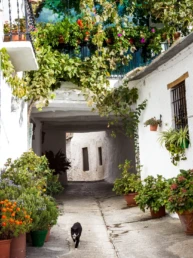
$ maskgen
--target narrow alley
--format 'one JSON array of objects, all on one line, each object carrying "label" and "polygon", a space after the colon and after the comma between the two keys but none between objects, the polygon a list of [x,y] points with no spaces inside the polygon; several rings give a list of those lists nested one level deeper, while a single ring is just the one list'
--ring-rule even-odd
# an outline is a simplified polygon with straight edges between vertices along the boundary
[{"label": "narrow alley", "polygon": [[[112,190],[112,185],[104,182],[86,183],[82,183],[74,182],[69,184],[63,193],[57,198],[61,212],[57,225],[53,227],[49,241],[41,248],[35,248],[28,245],[27,250],[27,258],[112,258],[192,258],[193,248],[192,242],[193,237],[185,235],[178,219],[171,218],[169,215],[159,219],[151,219],[149,212],[143,213],[138,207],[128,208],[122,196],[116,196]],[[83,228],[80,245],[78,249],[74,249],[74,244],[71,238],[70,231],[71,226],[77,221],[81,223]]]}]

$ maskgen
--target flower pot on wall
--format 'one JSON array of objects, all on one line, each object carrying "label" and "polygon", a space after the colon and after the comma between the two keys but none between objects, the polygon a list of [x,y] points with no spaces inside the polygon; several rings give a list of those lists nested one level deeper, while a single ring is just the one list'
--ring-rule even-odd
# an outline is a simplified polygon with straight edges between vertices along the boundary
[{"label": "flower pot on wall", "polygon": [[186,138],[185,143],[183,143],[181,144],[181,148],[184,149],[189,147],[189,142]]},{"label": "flower pot on wall", "polygon": [[134,198],[136,197],[137,193],[130,193],[126,195],[124,195],[124,199],[126,200],[128,208],[129,207],[133,207],[137,206],[136,202]]},{"label": "flower pot on wall", "polygon": [[7,239],[9,240],[0,240],[0,258],[10,258],[10,249],[11,239]]},{"label": "flower pot on wall", "polygon": [[158,218],[162,217],[166,215],[165,210],[165,206],[161,206],[163,207],[159,207],[161,208],[156,212],[150,208],[150,211],[152,218]]},{"label": "flower pot on wall", "polygon": [[157,131],[157,129],[158,125],[150,125],[150,131]]},{"label": "flower pot on wall", "polygon": [[12,239],[10,253],[10,258],[25,258],[26,256],[26,234],[21,234],[21,235]]},{"label": "flower pot on wall", "polygon": [[182,226],[184,230],[187,235],[193,235],[193,211],[189,212],[190,211],[185,211],[181,214],[178,213],[179,218]]},{"label": "flower pot on wall", "polygon": [[39,0],[30,0],[28,1],[32,4],[37,4]]}]

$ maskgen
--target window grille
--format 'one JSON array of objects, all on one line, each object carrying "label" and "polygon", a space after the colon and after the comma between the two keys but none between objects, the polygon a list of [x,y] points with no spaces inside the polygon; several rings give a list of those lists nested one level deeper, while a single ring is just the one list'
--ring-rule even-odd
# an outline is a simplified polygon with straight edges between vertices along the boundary
[{"label": "window grille", "polygon": [[178,84],[174,87],[171,89],[172,97],[172,102],[174,118],[175,125],[175,129],[178,129],[183,128],[188,125],[187,113],[186,100],[186,96],[185,81],[182,81],[182,82]]},{"label": "window grille", "polygon": [[82,149],[83,159],[83,171],[88,171],[89,169],[89,165],[88,152],[88,148],[84,148]]}]

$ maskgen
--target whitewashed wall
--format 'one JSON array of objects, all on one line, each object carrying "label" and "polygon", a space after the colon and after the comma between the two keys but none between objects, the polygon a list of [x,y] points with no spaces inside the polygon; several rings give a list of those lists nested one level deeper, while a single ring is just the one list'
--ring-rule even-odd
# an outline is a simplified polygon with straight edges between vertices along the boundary
[{"label": "whitewashed wall", "polygon": [[0,100],[1,104],[0,123],[1,130],[0,131],[0,168],[2,168],[7,158],[12,158],[14,159],[20,156],[23,152],[27,150],[27,108],[26,103],[22,102],[21,100],[17,102],[11,102],[12,96],[10,87],[6,84],[2,77],[0,83],[1,91]]},{"label": "whitewashed wall", "polygon": [[[27,108],[26,103],[21,101],[15,102],[17,101],[12,101],[12,96],[10,87],[8,86],[3,78],[1,71],[0,72],[0,169],[3,167],[8,157],[14,159],[20,156],[23,152],[27,150]],[[3,14],[1,7],[0,9],[0,48],[2,47],[2,43],[3,29],[2,30]]]},{"label": "whitewashed wall", "polygon": [[[120,170],[118,168],[118,164],[124,163],[125,159],[135,160],[134,155],[134,150],[132,141],[125,137],[125,136],[118,133],[116,139],[112,138],[109,132],[92,132],[90,133],[74,133],[73,138],[67,140],[66,146],[66,150],[67,156],[71,162],[72,167],[68,170],[68,180],[77,181],[89,181],[102,180],[104,179],[112,183],[120,174]],[[88,148],[89,164],[89,171],[83,171],[83,167],[82,148],[86,147]],[[100,146],[102,149],[102,166],[99,165],[99,160],[98,149]]]},{"label": "whitewashed wall", "polygon": [[[149,175],[161,174],[167,178],[175,176],[178,174],[180,169],[193,169],[193,97],[193,44],[182,51],[176,56],[153,72],[151,74],[140,80],[131,82],[128,87],[137,86],[139,89],[139,95],[140,95],[138,103],[142,102],[143,100],[148,99],[147,106],[141,117],[141,121],[139,127],[139,140],[141,164],[142,166],[143,164],[142,179]],[[172,127],[173,123],[171,100],[170,92],[167,88],[167,84],[177,79],[186,72],[189,72],[189,78],[185,79],[186,89],[188,122],[190,137],[190,141],[192,144],[186,151],[187,160],[179,162],[179,166],[175,166],[171,163],[169,152],[163,147],[161,147],[158,141],[159,133]],[[148,119],[155,116],[158,120],[161,113],[162,117],[163,123],[162,128],[158,128],[158,132],[150,132],[149,127],[144,127],[143,123]]]}]

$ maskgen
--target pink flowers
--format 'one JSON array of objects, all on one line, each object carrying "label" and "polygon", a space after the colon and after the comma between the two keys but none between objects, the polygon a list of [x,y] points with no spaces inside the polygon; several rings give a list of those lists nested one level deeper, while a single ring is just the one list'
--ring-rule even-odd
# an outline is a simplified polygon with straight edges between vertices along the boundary
[{"label": "pink flowers", "polygon": [[186,180],[186,178],[182,176],[179,176],[178,179],[179,182]]},{"label": "pink flowers", "polygon": [[152,28],[151,31],[153,33],[157,32],[156,31],[155,28]]},{"label": "pink flowers", "polygon": [[145,38],[141,38],[140,41],[140,43],[144,44],[146,42]]},{"label": "pink flowers", "polygon": [[121,37],[123,35],[120,33],[116,36]]},{"label": "pink flowers", "polygon": [[170,189],[172,190],[176,190],[178,188],[177,183],[176,185],[175,183],[171,185]]}]

